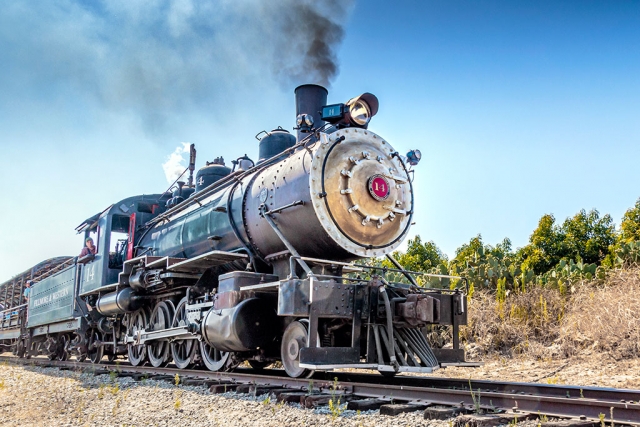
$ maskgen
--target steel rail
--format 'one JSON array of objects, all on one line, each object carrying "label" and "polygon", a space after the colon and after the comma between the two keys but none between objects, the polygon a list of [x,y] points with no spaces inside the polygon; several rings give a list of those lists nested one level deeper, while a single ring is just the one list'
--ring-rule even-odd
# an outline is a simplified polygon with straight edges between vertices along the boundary
[{"label": "steel rail", "polygon": [[[631,425],[640,425],[640,390],[633,390],[541,384],[470,380],[474,393],[469,392],[469,383],[459,379],[436,378],[400,377],[390,379],[374,375],[327,372],[317,374],[313,379],[313,387],[327,392],[334,384],[333,378],[337,377],[340,391],[364,398],[378,398],[424,404],[428,403],[451,406],[480,407],[487,410],[493,409],[512,410],[556,417],[583,417],[596,422],[600,420],[600,414],[604,414],[606,421]],[[137,373],[155,375],[179,375],[184,378],[195,378],[232,383],[266,385],[302,390],[308,390],[311,380],[291,378],[284,375],[277,375],[278,369],[268,374],[257,374],[251,370],[240,370],[233,372],[214,372],[203,370],[183,370],[169,367],[159,368],[121,364],[95,364],[73,361],[51,361],[39,358],[28,359],[0,356],[0,360],[14,363],[91,370],[103,369],[122,373]]]},{"label": "steel rail", "polygon": [[337,376],[339,381],[362,382],[376,381],[391,385],[403,385],[421,387],[444,388],[467,390],[471,387],[475,393],[496,392],[535,395],[551,397],[560,397],[592,399],[618,402],[622,401],[629,402],[640,402],[640,390],[620,389],[606,387],[563,385],[536,383],[502,382],[482,380],[435,377],[402,376],[391,378],[380,377],[375,374],[368,374],[337,372],[332,375]]}]

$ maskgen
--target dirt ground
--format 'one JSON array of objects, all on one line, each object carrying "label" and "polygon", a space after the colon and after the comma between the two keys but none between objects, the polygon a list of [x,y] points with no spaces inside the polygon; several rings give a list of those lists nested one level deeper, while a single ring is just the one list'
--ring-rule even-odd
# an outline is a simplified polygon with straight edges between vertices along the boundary
[{"label": "dirt ground", "polygon": [[485,359],[483,367],[473,368],[464,368],[452,367],[436,371],[433,375],[444,377],[449,377],[524,382],[536,382],[543,383],[622,388],[633,389],[640,389],[640,358],[616,360],[610,356],[586,351],[568,359],[554,360],[537,360],[514,358],[496,357]]}]

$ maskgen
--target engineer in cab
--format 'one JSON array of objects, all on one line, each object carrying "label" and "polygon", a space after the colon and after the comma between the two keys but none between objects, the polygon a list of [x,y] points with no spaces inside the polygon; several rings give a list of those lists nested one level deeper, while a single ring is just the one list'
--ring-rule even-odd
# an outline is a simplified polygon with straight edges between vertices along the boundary
[{"label": "engineer in cab", "polygon": [[85,247],[81,251],[78,258],[78,262],[85,263],[91,261],[95,256],[97,252],[97,247],[96,247],[92,238],[88,237],[85,241]]}]

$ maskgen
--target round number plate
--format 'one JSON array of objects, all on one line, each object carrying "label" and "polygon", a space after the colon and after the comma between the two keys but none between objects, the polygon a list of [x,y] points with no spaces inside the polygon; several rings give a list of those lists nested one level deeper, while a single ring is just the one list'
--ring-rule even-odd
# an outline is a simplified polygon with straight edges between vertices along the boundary
[{"label": "round number plate", "polygon": [[373,198],[377,200],[382,201],[387,199],[390,193],[390,187],[388,181],[381,175],[377,174],[370,177],[368,183],[368,188],[370,193]]}]

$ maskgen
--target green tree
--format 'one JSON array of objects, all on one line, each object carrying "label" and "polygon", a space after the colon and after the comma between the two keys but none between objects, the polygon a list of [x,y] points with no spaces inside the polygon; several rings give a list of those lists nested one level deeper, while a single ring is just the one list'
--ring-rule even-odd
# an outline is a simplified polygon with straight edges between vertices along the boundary
[{"label": "green tree", "polygon": [[620,231],[617,236],[617,240],[616,244],[610,247],[609,253],[602,263],[603,268],[611,268],[628,264],[637,264],[640,260],[640,199],[638,199],[633,207],[627,210],[623,216],[621,224]]},{"label": "green tree", "polygon": [[587,263],[601,263],[610,251],[610,247],[615,241],[616,231],[611,216],[607,214],[601,217],[596,209],[587,212],[582,210],[574,216],[565,220],[562,226],[556,225],[554,216],[549,214],[543,216],[540,220],[538,226],[531,235],[529,244],[518,251],[517,257],[522,263],[523,270],[532,270],[537,274],[542,274],[554,268],[562,260],[567,261],[572,260]]},{"label": "green tree", "polygon": [[452,262],[460,265],[464,265],[468,261],[475,260],[484,253],[484,244],[482,240],[482,237],[479,233],[477,236],[470,239],[469,243],[466,243],[456,249],[456,255]]},{"label": "green tree", "polygon": [[584,209],[573,217],[568,219],[563,223],[562,230],[564,236],[563,257],[567,259],[581,260],[585,263],[600,263],[605,257],[609,251],[609,247],[614,244],[616,236],[615,226],[609,213],[600,218],[599,212],[594,209],[587,213]]},{"label": "green tree", "polygon": [[[420,236],[418,235],[413,239],[409,239],[407,251],[403,253],[396,251],[392,255],[405,269],[413,271],[428,272],[431,268],[448,263],[448,258],[436,245],[433,241],[423,243]],[[388,260],[384,260],[383,265],[390,268],[395,268]]]},{"label": "green tree", "polygon": [[634,207],[627,210],[624,215],[622,220],[620,234],[620,240],[625,243],[636,242],[640,241],[640,197],[636,202]]},{"label": "green tree", "polygon": [[533,270],[537,275],[547,271],[559,262],[563,255],[562,244],[564,237],[562,232],[559,226],[555,224],[555,217],[550,214],[545,214],[540,220],[537,227],[530,237],[530,244],[519,250],[517,256],[522,262],[522,267],[528,270]]}]

